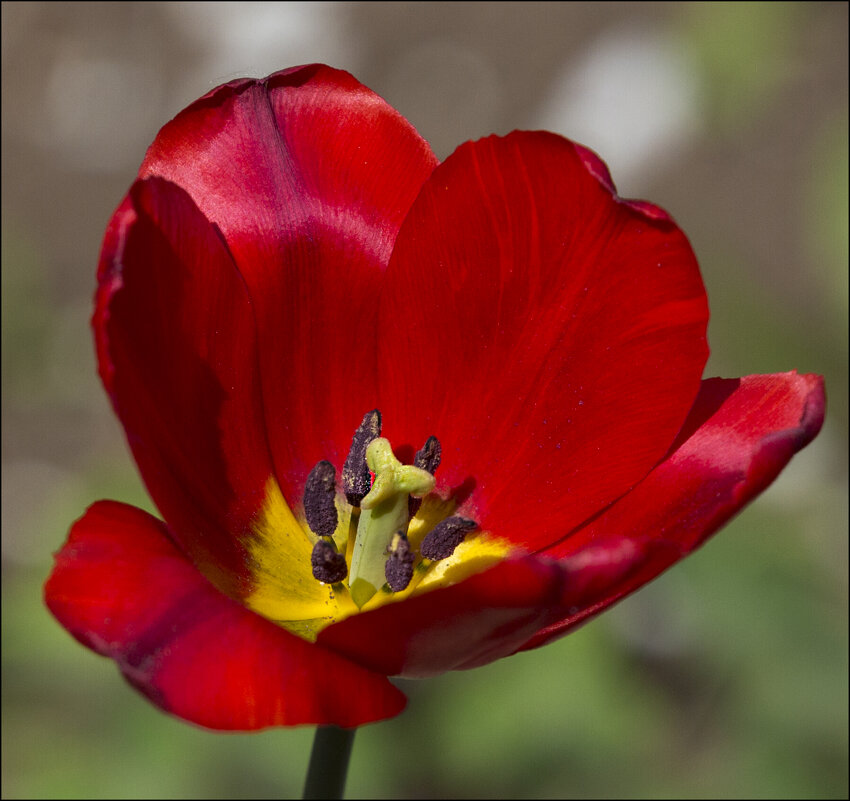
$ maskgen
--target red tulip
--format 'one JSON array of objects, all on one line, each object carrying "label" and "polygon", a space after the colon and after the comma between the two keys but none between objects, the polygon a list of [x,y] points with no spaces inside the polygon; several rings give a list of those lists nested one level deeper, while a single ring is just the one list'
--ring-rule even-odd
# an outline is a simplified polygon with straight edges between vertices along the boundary
[{"label": "red tulip", "polygon": [[699,545],[773,480],[792,456],[818,433],[825,412],[822,378],[794,373],[703,381],[708,307],[697,264],[686,237],[661,208],[617,197],[605,165],[591,151],[549,132],[519,132],[463,144],[441,164],[406,120],[346,73],[315,65],[221,85],[162,128],[105,234],[93,322],[100,373],[162,521],[120,502],[98,501],[74,525],[44,591],[52,613],[80,642],[117,662],[126,679],[162,709],[212,729],[247,729],[307,723],[353,726],[399,714],[406,700],[388,676],[422,677],[476,666],[554,640],[642,585]]}]

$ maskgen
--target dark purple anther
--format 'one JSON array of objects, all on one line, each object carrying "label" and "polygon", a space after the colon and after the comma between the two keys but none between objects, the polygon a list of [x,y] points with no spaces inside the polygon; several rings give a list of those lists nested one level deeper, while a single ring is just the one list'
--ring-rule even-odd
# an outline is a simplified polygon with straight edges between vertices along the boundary
[{"label": "dark purple anther", "polygon": [[305,484],[303,500],[306,519],[309,527],[317,535],[323,537],[332,537],[337,527],[338,521],[337,510],[335,504],[335,469],[329,461],[319,461],[310,473]]},{"label": "dark purple anther", "polygon": [[322,539],[315,544],[311,557],[312,570],[314,578],[326,584],[333,584],[341,581],[347,576],[347,567],[344,555],[337,551],[332,541]]},{"label": "dark purple anther", "polygon": [[446,558],[452,554],[456,548],[465,538],[466,534],[477,527],[475,521],[457,516],[452,516],[442,521],[429,532],[423,541],[420,550],[422,556],[431,560],[438,560]]},{"label": "dark purple anther", "polygon": [[411,551],[407,537],[401,530],[394,537],[392,550],[385,566],[385,577],[390,588],[395,592],[399,592],[408,587],[413,575],[416,555]]},{"label": "dark purple anther", "polygon": [[375,409],[366,414],[354,435],[351,446],[342,471],[342,483],[347,500],[352,506],[359,507],[361,501],[371,488],[371,477],[366,461],[366,450],[369,444],[381,434],[381,416],[379,410]]},{"label": "dark purple anther", "polygon": [[[421,449],[416,452],[413,464],[417,467],[425,470],[433,475],[441,462],[441,446],[439,441],[436,437],[431,435]],[[412,517],[418,512],[423,499],[410,497],[408,501],[409,516]]]},{"label": "dark purple anther", "polygon": [[427,471],[433,475],[440,464],[441,460],[441,446],[439,440],[434,436],[430,436],[424,445],[415,455],[413,465]]}]

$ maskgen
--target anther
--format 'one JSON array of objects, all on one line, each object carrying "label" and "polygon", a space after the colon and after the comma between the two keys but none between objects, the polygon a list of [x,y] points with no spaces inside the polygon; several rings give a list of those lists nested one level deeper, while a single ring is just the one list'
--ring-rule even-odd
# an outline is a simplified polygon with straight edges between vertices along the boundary
[{"label": "anther", "polygon": [[314,578],[326,584],[333,584],[341,581],[347,576],[347,568],[344,555],[337,551],[332,541],[321,539],[314,546],[311,557],[312,571]]},{"label": "anther", "polygon": [[431,560],[439,560],[449,557],[465,537],[467,533],[477,527],[475,521],[458,516],[453,516],[443,520],[428,533],[421,544],[420,551],[422,556]]},{"label": "anther", "polygon": [[352,506],[359,507],[362,499],[369,492],[371,485],[370,474],[366,462],[366,449],[373,440],[380,436],[381,430],[381,416],[379,410],[375,409],[365,415],[352,440],[352,444],[342,470],[342,483],[347,500]]},{"label": "anther", "polygon": [[320,537],[333,537],[338,524],[338,515],[335,503],[335,469],[331,463],[323,460],[317,463],[311,471],[305,484],[303,500],[306,520],[311,530]]},{"label": "anther", "polygon": [[388,585],[393,592],[400,592],[408,586],[412,578],[416,559],[415,553],[411,551],[407,536],[403,531],[399,531],[394,536],[389,549],[390,554],[385,566],[385,574]]},{"label": "anther", "polygon": [[430,436],[421,449],[416,452],[413,464],[417,467],[426,470],[433,475],[440,464],[441,460],[441,446],[439,440],[434,436]]},{"label": "anther", "polygon": [[[413,464],[417,467],[425,470],[433,475],[441,462],[441,446],[439,440],[434,436],[430,436],[421,449],[416,452]],[[412,518],[420,508],[422,501],[420,498],[410,497],[408,502],[409,514]]]}]

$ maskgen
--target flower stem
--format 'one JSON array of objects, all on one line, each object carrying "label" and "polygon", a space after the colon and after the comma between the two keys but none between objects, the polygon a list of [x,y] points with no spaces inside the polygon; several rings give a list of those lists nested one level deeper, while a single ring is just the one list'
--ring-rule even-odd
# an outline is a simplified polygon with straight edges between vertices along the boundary
[{"label": "flower stem", "polygon": [[319,726],[316,731],[303,794],[303,799],[342,799],[344,790],[350,756],[356,729],[344,729],[334,726]]}]

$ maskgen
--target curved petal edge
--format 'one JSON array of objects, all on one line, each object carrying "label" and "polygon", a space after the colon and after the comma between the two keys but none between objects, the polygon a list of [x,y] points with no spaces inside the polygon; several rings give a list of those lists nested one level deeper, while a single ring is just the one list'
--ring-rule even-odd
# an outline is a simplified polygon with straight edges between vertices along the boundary
[{"label": "curved petal edge", "polygon": [[618,534],[631,536],[638,547],[646,550],[639,568],[624,581],[613,585],[597,604],[564,617],[558,622],[537,632],[520,650],[538,647],[563,635],[632,592],[704,543],[709,537],[770,485],[795,454],[813,440],[822,426],[825,410],[825,390],[822,376],[792,373],[748,376],[738,379],[707,379],[670,453],[640,484],[583,527],[544,552],[554,558],[570,557],[601,540]]},{"label": "curved petal edge", "polygon": [[52,613],[79,642],[98,653],[114,660],[129,683],[165,711],[206,728],[225,730],[249,730],[303,724],[329,724],[352,727],[394,716],[403,710],[407,699],[386,678],[290,634],[218,592],[171,543],[163,524],[145,512],[118,502],[103,501],[93,504],[71,530],[67,544],[56,554],[56,565],[45,586],[45,602]]}]

